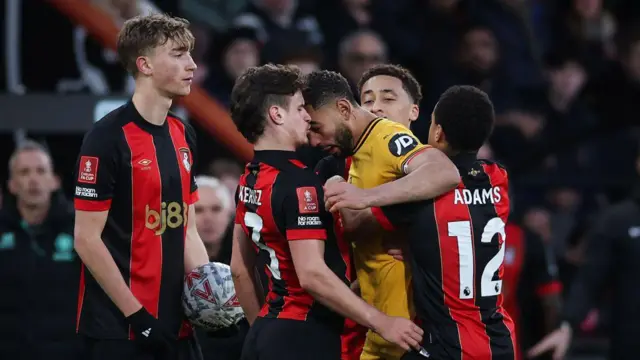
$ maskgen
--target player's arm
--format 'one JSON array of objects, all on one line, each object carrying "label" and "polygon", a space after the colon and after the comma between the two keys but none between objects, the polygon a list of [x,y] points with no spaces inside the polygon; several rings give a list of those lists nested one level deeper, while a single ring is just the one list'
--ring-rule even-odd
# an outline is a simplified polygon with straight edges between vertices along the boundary
[{"label": "player's arm", "polygon": [[324,206],[319,201],[322,195],[322,188],[314,181],[308,181],[306,186],[290,187],[284,200],[286,236],[288,242],[294,265],[301,287],[311,294],[317,300],[337,312],[371,329],[375,329],[380,318],[383,314],[360,299],[327,265],[324,260],[325,242],[327,238],[326,226],[332,225],[323,223]]},{"label": "player's arm", "polygon": [[262,305],[263,301],[263,293],[259,279],[255,269],[257,255],[241,225],[235,224],[233,232],[233,239],[231,263],[231,270],[236,294],[245,314],[247,321],[251,324],[255,321]]},{"label": "player's arm", "polygon": [[[191,173],[189,198],[184,200],[188,204],[187,223],[187,229],[185,241],[184,257],[185,273],[188,273],[199,266],[207,264],[209,260],[207,252],[203,242],[197,230],[196,223],[195,204],[198,200],[198,188],[195,180],[195,176]],[[185,137],[189,146],[191,157],[191,169],[195,168],[197,152],[197,145],[195,132],[191,126],[185,123]]]},{"label": "player's arm", "polygon": [[343,208],[361,209],[434,198],[456,187],[460,181],[460,176],[456,167],[444,153],[432,147],[423,145],[406,129],[402,130],[385,124],[386,128],[381,129],[374,140],[373,146],[377,162],[382,165],[381,171],[394,174],[397,180],[369,189],[364,190],[347,183],[341,183],[326,187],[325,200],[328,207],[332,212]]},{"label": "player's arm", "polygon": [[74,248],[84,264],[105,292],[126,317],[141,309],[142,305],[134,296],[124,280],[113,258],[101,238],[103,230],[107,220],[115,185],[119,162],[116,140],[106,141],[104,135],[91,131],[84,139],[77,165],[76,183],[74,204],[76,211],[74,233]]},{"label": "player's arm", "polygon": [[196,220],[195,205],[192,204],[197,200],[197,190],[191,194],[196,197],[189,206],[188,212],[187,229],[185,241],[184,258],[185,274],[200,266],[209,263],[209,260],[207,252],[203,242],[197,230],[195,218]]},{"label": "player's arm", "polygon": [[526,255],[528,258],[526,262],[533,273],[533,277],[536,289],[535,290],[543,308],[545,329],[547,332],[552,330],[557,326],[560,314],[562,285],[558,278],[558,271],[554,257],[549,251],[541,239],[533,234],[527,234],[526,240],[527,248]]},{"label": "player's arm", "polygon": [[457,168],[446,155],[437,149],[429,147],[425,147],[406,160],[402,166],[402,172],[407,175],[393,181],[365,191],[368,204],[370,206],[381,206],[434,198],[455,188],[460,183],[460,175]]}]

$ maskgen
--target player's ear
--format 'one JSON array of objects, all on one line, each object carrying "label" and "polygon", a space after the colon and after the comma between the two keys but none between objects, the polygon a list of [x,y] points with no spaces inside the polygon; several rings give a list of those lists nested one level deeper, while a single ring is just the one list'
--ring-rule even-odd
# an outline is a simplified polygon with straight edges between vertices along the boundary
[{"label": "player's ear", "polygon": [[413,104],[409,115],[409,120],[412,122],[418,119],[419,115],[419,107],[417,104]]},{"label": "player's ear", "polygon": [[342,117],[346,120],[348,120],[352,111],[352,105],[347,99],[343,98],[337,100],[336,105],[338,111]]},{"label": "player's ear", "polygon": [[7,182],[7,188],[10,194],[14,195],[15,196],[17,192],[17,186],[16,182],[14,178],[10,177],[8,181]]},{"label": "player's ear", "polygon": [[269,119],[278,125],[282,125],[284,121],[283,122],[283,118],[280,107],[275,105],[270,107],[268,111]]},{"label": "player's ear", "polygon": [[147,76],[151,76],[153,72],[153,68],[148,57],[144,56],[138,56],[136,60],[136,65],[139,72]]}]

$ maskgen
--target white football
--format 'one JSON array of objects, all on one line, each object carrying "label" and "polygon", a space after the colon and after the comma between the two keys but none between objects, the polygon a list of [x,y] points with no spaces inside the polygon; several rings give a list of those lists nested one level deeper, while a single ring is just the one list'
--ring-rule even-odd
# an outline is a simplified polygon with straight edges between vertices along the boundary
[{"label": "white football", "polygon": [[244,318],[244,313],[237,298],[229,266],[221,263],[211,262],[195,269],[185,277],[183,296],[183,305],[187,318],[195,325],[210,331],[218,330],[232,326]]}]

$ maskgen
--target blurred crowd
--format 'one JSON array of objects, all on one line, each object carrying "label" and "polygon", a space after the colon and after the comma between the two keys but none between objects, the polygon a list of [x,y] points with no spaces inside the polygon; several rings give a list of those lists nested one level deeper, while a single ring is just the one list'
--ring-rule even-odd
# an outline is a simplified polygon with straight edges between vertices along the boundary
[{"label": "blurred crowd", "polygon": [[[431,111],[440,93],[453,84],[472,84],[489,93],[495,105],[498,120],[491,140],[482,148],[480,156],[500,161],[509,169],[514,210],[510,222],[524,238],[541,242],[548,269],[568,289],[574,274],[584,260],[584,236],[597,213],[611,204],[626,198],[638,182],[638,138],[635,128],[640,107],[640,25],[640,0],[200,0],[81,0],[93,2],[107,12],[118,25],[132,16],[164,10],[191,20],[196,40],[193,56],[198,65],[195,81],[226,107],[234,81],[246,68],[268,62],[298,65],[306,73],[319,69],[339,70],[355,87],[362,73],[375,64],[394,63],[409,68],[421,84],[424,96],[419,117],[411,128],[421,140],[426,141]],[[12,277],[0,275],[0,288],[22,294],[14,298],[45,297],[65,291],[76,294],[75,280],[59,284],[49,266],[77,261],[64,234],[72,234],[68,228],[40,226],[55,221],[42,214],[29,221],[25,203],[64,207],[64,194],[73,168],[54,168],[50,157],[76,157],[78,146],[43,146],[33,143],[14,154],[9,165],[7,192],[0,214],[0,274],[16,274]],[[20,15],[14,32],[4,34],[7,49],[2,78],[6,93],[130,94],[134,84],[118,63],[115,55],[47,3],[24,4],[5,7],[4,18]],[[230,257],[230,233],[236,184],[243,167],[194,121],[198,134],[200,163],[196,171],[202,175],[197,224],[212,260],[228,262]],[[17,247],[16,233],[29,239],[25,253],[40,249],[53,263],[3,261],[3,251]],[[599,336],[608,325],[606,300],[592,310],[581,326],[583,336]],[[3,304],[4,296],[0,296],[0,322],[13,319],[10,314],[29,312],[24,303]],[[313,149],[302,149],[302,157],[312,166],[323,154]],[[38,272],[38,284],[25,282],[31,271]],[[7,338],[0,325],[0,348]],[[73,320],[75,307],[66,305]],[[543,296],[531,290],[531,299]],[[516,259],[507,252],[506,262]],[[38,138],[47,142],[46,133]]]}]

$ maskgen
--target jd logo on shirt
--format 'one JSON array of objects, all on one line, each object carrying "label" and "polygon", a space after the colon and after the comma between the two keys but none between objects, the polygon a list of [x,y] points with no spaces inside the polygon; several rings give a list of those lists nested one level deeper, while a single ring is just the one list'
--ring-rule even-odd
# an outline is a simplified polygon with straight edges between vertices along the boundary
[{"label": "jd logo on shirt", "polygon": [[389,150],[394,156],[399,157],[405,155],[415,148],[418,144],[417,140],[412,136],[406,133],[398,133],[393,135],[389,141],[388,146]]},{"label": "jd logo on shirt", "polygon": [[155,230],[155,235],[162,235],[165,231],[167,226],[170,228],[177,228],[187,223],[188,208],[185,202],[181,204],[177,202],[162,202],[160,212],[150,209],[149,205],[146,205],[145,210],[145,225],[148,229]]},{"label": "jd logo on shirt", "polygon": [[10,232],[6,233],[4,233],[0,238],[0,251],[14,249],[16,244],[15,243],[15,237],[14,233]]},{"label": "jd logo on shirt", "polygon": [[54,244],[55,249],[52,257],[54,261],[59,262],[68,262],[73,261],[74,257],[73,246],[73,239],[71,235],[64,233],[60,233],[56,238]]}]

